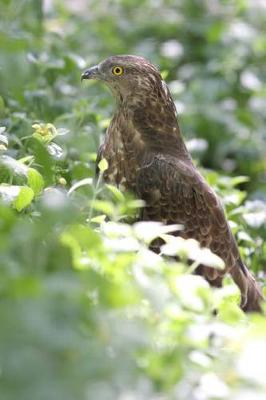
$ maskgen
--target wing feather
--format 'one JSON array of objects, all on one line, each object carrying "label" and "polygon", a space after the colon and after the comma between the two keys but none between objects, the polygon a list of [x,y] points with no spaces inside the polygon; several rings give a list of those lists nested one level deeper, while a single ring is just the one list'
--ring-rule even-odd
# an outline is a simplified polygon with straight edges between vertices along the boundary
[{"label": "wing feather", "polygon": [[[199,241],[202,246],[208,247],[225,261],[227,271],[234,267],[239,257],[238,251],[235,240],[228,225],[221,203],[216,195],[204,179],[195,168],[192,163],[183,160],[173,159],[169,156],[155,155],[153,160],[139,169],[137,177],[137,190],[138,196],[146,202],[146,206],[143,212],[143,219],[163,221],[167,224],[175,223],[184,225],[184,229],[181,234],[184,238],[194,238]],[[224,275],[225,271],[218,271],[212,268],[204,267],[203,274],[210,280],[215,280],[220,274]]]}]

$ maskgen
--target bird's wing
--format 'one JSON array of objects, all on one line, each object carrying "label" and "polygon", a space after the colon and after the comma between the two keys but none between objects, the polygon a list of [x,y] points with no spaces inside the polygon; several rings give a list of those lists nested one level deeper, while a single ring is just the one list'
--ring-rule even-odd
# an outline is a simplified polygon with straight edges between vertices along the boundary
[{"label": "bird's wing", "polygon": [[[144,164],[138,172],[137,183],[137,195],[146,202],[146,206],[143,212],[143,219],[162,221],[167,224],[182,224],[184,229],[181,235],[186,238],[194,238],[199,241],[201,245],[210,249],[224,260],[226,265],[226,270],[233,268],[239,258],[239,255],[236,243],[226,220],[222,205],[216,195],[190,161],[173,158],[175,157],[155,155],[150,162]],[[206,268],[204,274],[209,280],[216,279],[218,272],[211,268]]]}]

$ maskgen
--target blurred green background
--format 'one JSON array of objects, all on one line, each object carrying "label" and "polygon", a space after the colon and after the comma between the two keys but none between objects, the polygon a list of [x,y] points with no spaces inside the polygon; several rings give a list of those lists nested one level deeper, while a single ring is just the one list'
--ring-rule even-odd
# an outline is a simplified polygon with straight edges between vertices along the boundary
[{"label": "blurred green background", "polygon": [[[204,399],[257,400],[265,398],[266,323],[263,316],[246,317],[237,307],[238,292],[228,279],[222,290],[212,291],[202,279],[187,274],[185,257],[179,264],[150,254],[145,230],[161,231],[146,226],[138,229],[121,222],[121,217],[133,212],[138,203],[113,189],[103,189],[93,184],[96,152],[114,109],[114,102],[104,86],[92,83],[80,85],[80,75],[84,69],[113,54],[134,54],[144,56],[159,67],[173,94],[186,143],[203,174],[221,196],[244,259],[263,284],[266,265],[266,5],[265,0],[145,0],[141,1],[75,0],[0,0],[0,232],[0,400],[70,400],[74,399],[129,400]],[[219,311],[216,318],[212,311],[214,307]]]}]

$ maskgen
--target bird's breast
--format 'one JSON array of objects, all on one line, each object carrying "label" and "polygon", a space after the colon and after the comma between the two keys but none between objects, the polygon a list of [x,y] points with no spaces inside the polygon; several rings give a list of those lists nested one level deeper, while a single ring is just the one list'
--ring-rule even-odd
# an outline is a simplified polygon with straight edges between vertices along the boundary
[{"label": "bird's breast", "polygon": [[136,175],[139,167],[140,157],[143,147],[142,141],[139,132],[134,131],[130,123],[123,115],[115,115],[107,131],[103,147],[102,158],[105,158],[108,162],[108,168],[104,173],[104,180],[118,187],[122,190],[128,190],[134,193],[136,185]]}]

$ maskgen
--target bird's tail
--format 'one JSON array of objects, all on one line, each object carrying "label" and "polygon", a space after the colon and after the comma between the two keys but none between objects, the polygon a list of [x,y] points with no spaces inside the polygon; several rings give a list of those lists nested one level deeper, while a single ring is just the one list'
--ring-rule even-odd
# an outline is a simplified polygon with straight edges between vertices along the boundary
[{"label": "bird's tail", "polygon": [[240,259],[239,264],[232,268],[230,272],[233,279],[239,288],[241,293],[241,307],[243,311],[248,312],[261,312],[262,310],[261,306],[264,299],[261,288],[253,276]]}]

